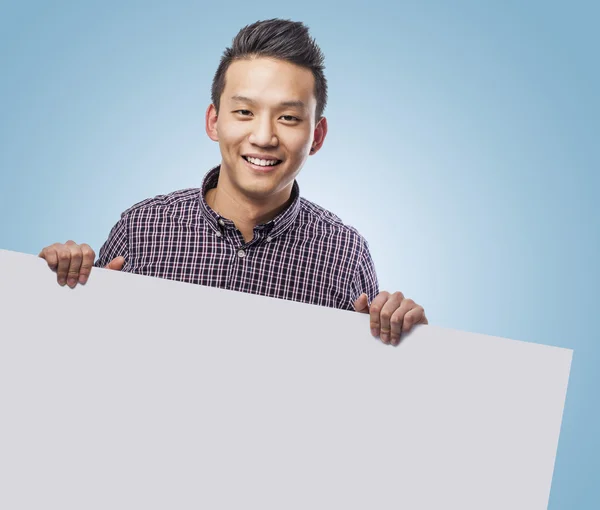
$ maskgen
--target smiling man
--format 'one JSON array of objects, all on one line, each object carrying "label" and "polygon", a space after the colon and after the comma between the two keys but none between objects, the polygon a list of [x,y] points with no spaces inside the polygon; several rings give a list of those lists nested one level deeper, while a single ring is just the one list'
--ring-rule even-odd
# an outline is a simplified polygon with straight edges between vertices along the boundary
[{"label": "smiling man", "polygon": [[366,240],[353,228],[346,225],[334,214],[301,197],[296,178],[309,156],[317,153],[324,143],[327,133],[327,121],[323,114],[327,99],[327,88],[321,51],[303,23],[274,19],[252,24],[242,29],[224,53],[212,83],[212,101],[206,112],[206,133],[219,145],[222,163],[205,175],[201,188],[183,190],[145,200],[125,211],[100,250],[99,258],[94,265],[95,252],[88,246],[70,241],[45,247],[40,254],[57,274],[59,284],[73,286],[86,283],[93,265],[113,269],[332,307],[370,313],[371,334],[387,344],[398,345],[402,333],[410,330],[413,325],[427,322],[423,308],[399,293],[379,292],[376,274]]}]

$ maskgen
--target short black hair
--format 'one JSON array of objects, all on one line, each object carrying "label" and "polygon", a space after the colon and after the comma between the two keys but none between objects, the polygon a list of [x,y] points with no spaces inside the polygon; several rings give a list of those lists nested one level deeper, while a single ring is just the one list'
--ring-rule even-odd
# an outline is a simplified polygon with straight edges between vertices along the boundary
[{"label": "short black hair", "polygon": [[225,87],[225,77],[227,69],[235,60],[265,57],[283,60],[311,70],[315,80],[316,116],[317,121],[322,117],[327,101],[327,83],[324,73],[324,56],[321,50],[309,33],[308,27],[301,22],[296,22],[276,18],[271,20],[258,21],[241,29],[233,40],[231,48],[226,48],[221,58],[220,63],[213,79],[211,95],[212,102],[218,113],[220,104],[220,98]]}]

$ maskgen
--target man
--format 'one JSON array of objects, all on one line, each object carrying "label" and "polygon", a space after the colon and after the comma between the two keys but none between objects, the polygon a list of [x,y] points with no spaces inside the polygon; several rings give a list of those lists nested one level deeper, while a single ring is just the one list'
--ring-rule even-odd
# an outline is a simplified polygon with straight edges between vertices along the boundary
[{"label": "man", "polygon": [[221,164],[206,175],[200,189],[182,190],[143,201],[124,212],[101,249],[99,258],[94,265],[95,253],[87,244],[78,245],[72,241],[43,248],[40,255],[57,274],[59,284],[73,286],[87,281],[93,265],[147,275],[369,313],[372,334],[387,344],[398,345],[401,335],[414,325],[427,323],[423,308],[399,293],[379,292],[377,278],[367,243],[355,229],[346,225],[334,214],[300,197],[296,178],[308,157],[317,153],[324,143],[328,128],[323,113],[327,98],[327,88],[321,51],[302,23],[273,19],[252,24],[242,29],[224,53],[212,83],[212,102],[206,112],[206,132],[213,141],[218,142],[222,158]]}]

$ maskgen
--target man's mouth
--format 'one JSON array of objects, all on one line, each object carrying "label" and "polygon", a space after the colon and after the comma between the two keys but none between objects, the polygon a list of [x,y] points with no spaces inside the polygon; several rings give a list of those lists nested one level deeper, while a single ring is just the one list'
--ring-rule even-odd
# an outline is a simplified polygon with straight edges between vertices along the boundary
[{"label": "man's mouth", "polygon": [[276,159],[263,159],[247,156],[242,156],[243,159],[252,164],[257,166],[266,167],[276,166],[282,162],[282,160]]}]

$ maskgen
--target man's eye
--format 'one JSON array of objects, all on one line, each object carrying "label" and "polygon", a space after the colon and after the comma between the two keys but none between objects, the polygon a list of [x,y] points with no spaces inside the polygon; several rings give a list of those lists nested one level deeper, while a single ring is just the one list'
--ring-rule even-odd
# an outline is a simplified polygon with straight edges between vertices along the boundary
[{"label": "man's eye", "polygon": [[300,121],[300,119],[296,117],[289,115],[285,115],[280,118],[284,120],[285,121],[292,122],[296,122]]},{"label": "man's eye", "polygon": [[238,110],[233,113],[237,113],[243,116],[250,116],[251,114],[252,113],[248,110]]}]

